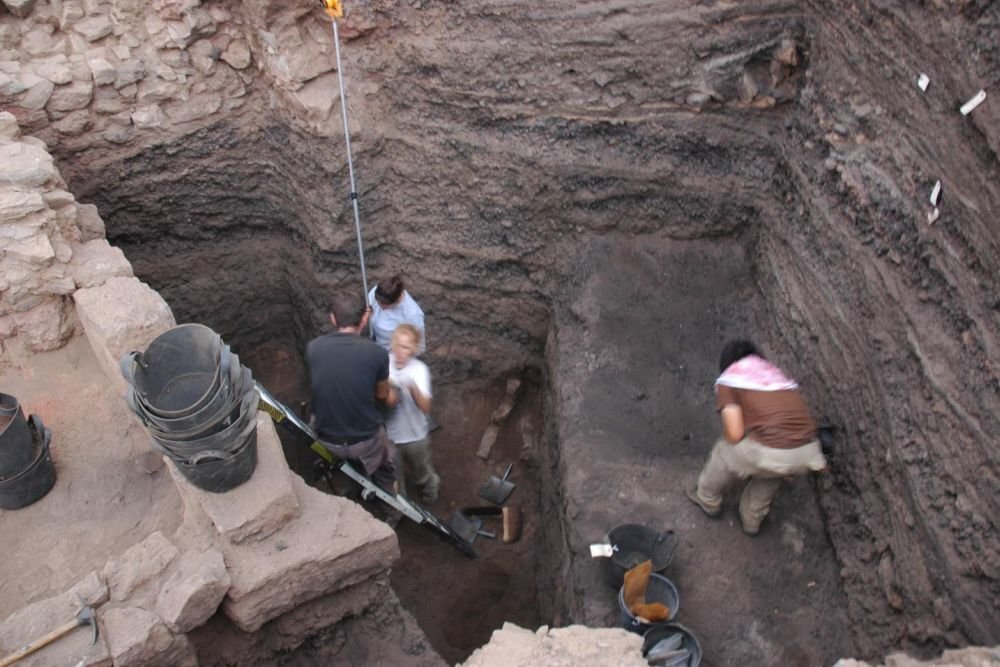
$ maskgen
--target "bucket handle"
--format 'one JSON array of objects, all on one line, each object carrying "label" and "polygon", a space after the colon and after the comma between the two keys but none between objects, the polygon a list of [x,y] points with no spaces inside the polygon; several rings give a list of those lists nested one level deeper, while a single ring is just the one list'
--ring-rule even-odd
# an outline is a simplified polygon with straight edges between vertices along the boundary
[{"label": "bucket handle", "polygon": [[134,386],[134,367],[137,362],[138,364],[141,353],[134,351],[122,356],[119,363],[119,368],[122,375],[129,385]]},{"label": "bucket handle", "polygon": [[233,458],[234,454],[220,450],[203,450],[190,457],[187,462],[190,465],[196,465],[207,459],[214,460],[225,461]]},{"label": "bucket handle", "polygon": [[675,531],[671,529],[672,530],[663,531],[658,533],[656,541],[657,544],[661,543],[666,540],[672,538],[677,540]]},{"label": "bucket handle", "polygon": [[134,388],[126,392],[125,400],[128,407],[148,429],[150,422],[146,414],[137,400],[135,394]]},{"label": "bucket handle", "polygon": [[0,396],[6,396],[13,399],[13,405],[8,407],[0,404],[0,416],[11,417],[19,413],[20,409],[20,405],[19,401],[15,396],[8,394],[0,394]]},{"label": "bucket handle", "polygon": [[673,556],[679,543],[679,537],[674,530],[671,529],[658,533],[656,540],[656,544],[658,545],[664,542],[669,542],[669,554],[667,557],[668,563],[673,560]]},{"label": "bucket handle", "polygon": [[42,437],[42,444],[36,457],[24,470],[11,477],[0,480],[1,484],[8,484],[24,477],[37,465],[39,461],[49,456],[49,450],[52,434],[51,429],[46,428],[40,417],[32,414],[28,419],[29,427],[35,429]]}]

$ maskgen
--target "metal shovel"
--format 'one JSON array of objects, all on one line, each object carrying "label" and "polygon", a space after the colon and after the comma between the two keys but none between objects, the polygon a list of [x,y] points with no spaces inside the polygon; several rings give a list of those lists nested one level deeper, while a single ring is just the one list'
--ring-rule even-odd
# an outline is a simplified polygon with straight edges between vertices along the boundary
[{"label": "metal shovel", "polygon": [[480,497],[497,505],[502,505],[514,490],[516,485],[508,480],[513,465],[512,463],[507,466],[505,473],[501,479],[492,474],[485,484],[479,489],[478,494]]},{"label": "metal shovel", "polygon": [[479,518],[470,518],[461,512],[455,512],[449,519],[448,524],[451,529],[460,537],[467,542],[473,543],[476,537],[480,535],[494,539],[496,534],[481,530],[483,521]]}]

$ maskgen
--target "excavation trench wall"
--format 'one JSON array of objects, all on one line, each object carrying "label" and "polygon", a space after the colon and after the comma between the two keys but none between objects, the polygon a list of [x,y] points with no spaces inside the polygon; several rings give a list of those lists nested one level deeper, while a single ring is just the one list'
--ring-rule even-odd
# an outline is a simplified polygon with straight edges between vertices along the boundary
[{"label": "excavation trench wall", "polygon": [[[990,101],[965,118],[955,108],[1000,75],[1000,23],[995,6],[976,3],[742,3],[736,7],[655,1],[618,5],[558,1],[519,6],[490,2],[410,6],[384,1],[361,8],[345,54],[370,276],[402,268],[432,322],[430,360],[448,378],[541,363],[550,314],[581,283],[579,263],[592,238],[617,235],[664,243],[707,238],[739,243],[749,259],[750,333],[803,384],[812,404],[838,427],[830,475],[818,483],[820,503],[837,560],[857,653],[875,657],[896,646],[926,652],[948,644],[997,642],[1000,584],[996,447],[1000,305],[997,299],[1000,107]],[[325,290],[358,283],[344,154],[332,111],[323,123],[282,97],[294,85],[273,77],[282,39],[264,44],[261,22],[322,35],[322,18],[249,2],[231,8],[262,67],[249,75],[241,110],[151,132],[135,127],[133,139],[114,145],[44,130],[78,198],[97,202],[112,238],[185,319],[203,319],[248,347],[279,336],[298,349],[320,327]],[[928,193],[938,178],[944,184],[940,220],[928,225]],[[913,83],[926,70],[934,83],[924,94]],[[576,604],[569,584],[565,604],[572,616]],[[552,508],[566,507],[556,490]]]},{"label": "excavation trench wall", "polygon": [[[280,124],[247,131],[223,121],[168,145],[150,149],[113,167],[118,177],[110,186],[103,177],[80,187],[106,218],[109,239],[124,250],[138,272],[164,295],[182,319],[200,321],[214,327],[241,352],[250,353],[263,344],[281,345],[301,353],[309,339],[328,330],[328,298],[335,289],[363,293],[355,230],[345,192],[345,166],[339,147],[332,140],[311,138]],[[525,278],[525,269],[516,261],[489,263],[490,271],[474,257],[436,247],[436,238],[395,223],[385,184],[362,189],[365,253],[370,287],[387,272],[399,270],[412,284],[432,323],[427,338],[444,380],[474,373],[490,377],[537,357],[548,316],[538,290]],[[379,155],[362,152],[358,162],[377,168]],[[368,178],[381,184],[377,171]]]}]

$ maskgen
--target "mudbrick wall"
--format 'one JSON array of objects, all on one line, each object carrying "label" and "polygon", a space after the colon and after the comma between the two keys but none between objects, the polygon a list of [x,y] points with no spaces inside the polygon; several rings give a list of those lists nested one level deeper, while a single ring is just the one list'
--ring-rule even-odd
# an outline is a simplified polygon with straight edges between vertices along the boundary
[{"label": "mudbrick wall", "polygon": [[[370,272],[402,266],[440,330],[430,332],[432,358],[447,374],[492,373],[541,360],[551,305],[573,279],[579,238],[596,235],[669,236],[676,239],[738,237],[752,250],[754,283],[764,307],[755,315],[755,336],[814,391],[810,399],[837,427],[832,472],[820,488],[829,536],[839,559],[859,655],[875,657],[894,647],[930,650],[945,645],[996,642],[1000,616],[1000,536],[998,532],[998,294],[1000,194],[1000,10],[989,2],[674,2],[379,2],[348,4],[341,36]],[[98,205],[112,241],[126,252],[138,275],[162,291],[181,319],[201,319],[251,344],[280,335],[298,347],[320,325],[324,290],[356,280],[357,272],[329,22],[313,6],[263,2],[5,2],[11,14],[0,14],[0,106],[16,115],[23,131],[47,142],[77,199]],[[982,88],[988,101],[966,117],[957,108]],[[928,195],[941,179],[940,217],[930,224]],[[921,71],[931,79],[925,92],[915,85]]]}]

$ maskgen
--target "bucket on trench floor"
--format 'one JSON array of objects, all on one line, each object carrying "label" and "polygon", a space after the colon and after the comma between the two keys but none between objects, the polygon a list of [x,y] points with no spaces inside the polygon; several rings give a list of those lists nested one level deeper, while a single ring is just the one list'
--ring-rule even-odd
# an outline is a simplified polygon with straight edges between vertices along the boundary
[{"label": "bucket on trench floor", "polygon": [[0,480],[10,478],[20,474],[34,461],[36,448],[30,428],[17,398],[11,395],[0,393]]},{"label": "bucket on trench floor", "polygon": [[174,327],[160,334],[140,353],[134,352],[122,358],[121,365],[122,374],[133,387],[147,408],[157,415],[168,418],[181,417],[201,408],[217,394],[222,380],[223,344],[220,336],[210,328],[200,324],[190,323]]},{"label": "bucket on trench floor", "polygon": [[620,611],[620,621],[623,628],[632,632],[643,634],[652,628],[667,624],[676,616],[679,608],[679,594],[673,583],[663,575],[651,573],[645,595],[645,603],[662,603],[669,609],[669,617],[665,621],[654,623],[647,623],[635,617],[627,607],[624,601],[624,585],[619,591],[618,600]]},{"label": "bucket on trench floor", "polygon": [[699,667],[703,653],[700,643],[692,631],[679,623],[670,622],[654,627],[646,631],[643,635],[642,655],[646,657],[650,650],[660,641],[678,633],[682,635],[681,649],[690,651],[690,656],[687,663],[687,667]]},{"label": "bucket on trench floor", "polygon": [[0,508],[8,510],[16,510],[30,505],[44,497],[52,488],[56,479],[55,470],[49,448],[52,432],[44,426],[40,418],[33,415],[28,419],[28,426],[36,451],[33,459],[25,469],[15,476],[0,480]]},{"label": "bucket on trench floor", "polygon": [[612,586],[619,587],[624,583],[624,573],[646,560],[652,561],[652,572],[657,573],[666,569],[672,560],[679,539],[675,532],[671,530],[661,532],[647,526],[638,524],[623,524],[609,531],[606,539],[614,548],[611,558],[601,558],[605,578]]},{"label": "bucket on trench floor", "polygon": [[200,452],[185,460],[171,459],[182,475],[198,488],[213,493],[224,493],[247,481],[253,474],[257,461],[257,441],[256,422],[254,422],[241,446],[233,451],[209,450]]}]

